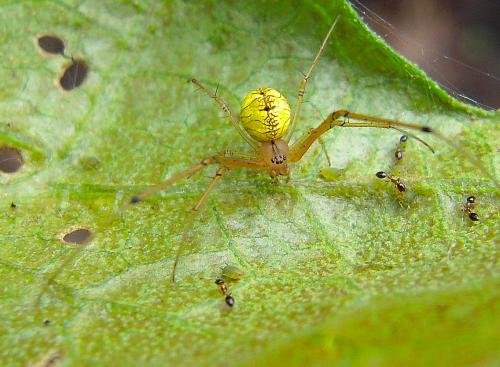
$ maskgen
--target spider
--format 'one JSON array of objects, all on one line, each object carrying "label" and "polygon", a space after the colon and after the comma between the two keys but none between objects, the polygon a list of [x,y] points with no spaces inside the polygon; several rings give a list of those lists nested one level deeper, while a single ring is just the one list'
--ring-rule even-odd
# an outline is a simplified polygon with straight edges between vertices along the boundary
[{"label": "spider", "polygon": [[[403,129],[410,129],[428,133],[435,133],[430,127],[396,120],[388,119],[341,110],[334,111],[315,128],[291,143],[291,139],[298,119],[306,90],[307,83],[338,21],[338,16],[330,27],[319,48],[307,72],[301,80],[297,94],[295,108],[292,113],[290,105],[285,97],[278,91],[269,87],[258,88],[249,92],[242,102],[239,118],[235,116],[226,102],[216,92],[212,94],[201,82],[195,79],[190,80],[196,87],[215,101],[223,111],[226,117],[242,137],[250,146],[253,150],[252,154],[230,152],[220,155],[208,156],[192,167],[180,172],[163,182],[131,198],[130,204],[136,204],[185,178],[187,178],[211,165],[217,165],[218,169],[201,196],[192,208],[192,212],[197,212],[206,200],[209,194],[226,173],[234,169],[244,168],[267,172],[274,181],[278,181],[280,176],[286,176],[288,181],[290,170],[290,165],[300,160],[317,139],[334,127],[358,127],[395,129],[411,136],[432,149],[427,143]],[[181,251],[179,247],[172,271],[172,281],[175,281],[175,272]]]},{"label": "spider", "polygon": [[[198,80],[194,79],[189,80],[217,103],[233,126],[254,151],[250,154],[227,151],[222,155],[209,156],[203,159],[197,164],[175,175],[163,182],[131,198],[130,203],[135,204],[200,171],[210,165],[219,165],[217,171],[200,198],[191,209],[197,212],[209,194],[226,173],[233,169],[242,168],[268,172],[271,178],[276,181],[280,175],[289,178],[290,168],[289,164],[300,160],[317,139],[334,127],[365,127],[395,129],[399,131],[406,129],[412,129],[427,133],[435,133],[430,127],[389,119],[351,112],[347,110],[337,110],[333,112],[316,128],[311,130],[290,145],[291,140],[300,112],[308,81],[317,63],[338,20],[337,16],[324,38],[307,72],[301,81],[297,94],[295,109],[292,113],[288,100],[278,91],[268,87],[258,88],[249,92],[242,102],[239,119],[235,116],[228,105],[217,93],[213,94]],[[431,147],[421,139],[411,134],[404,132],[420,141],[433,151]]]}]

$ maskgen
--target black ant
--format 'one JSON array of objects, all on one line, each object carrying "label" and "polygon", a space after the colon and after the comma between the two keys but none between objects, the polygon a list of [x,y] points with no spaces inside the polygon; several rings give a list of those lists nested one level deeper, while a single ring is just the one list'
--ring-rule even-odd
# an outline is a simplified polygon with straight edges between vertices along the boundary
[{"label": "black ant", "polygon": [[468,198],[467,196],[466,202],[464,208],[465,212],[467,213],[469,218],[473,221],[479,221],[479,217],[477,213],[473,212],[472,211],[473,208],[476,201],[476,198],[473,196],[469,196]]},{"label": "black ant", "polygon": [[408,136],[406,135],[402,135],[400,138],[400,140],[397,148],[394,154],[397,161],[399,161],[403,159],[403,156],[405,145],[408,139]]},{"label": "black ant", "polygon": [[228,288],[225,282],[220,278],[215,279],[215,283],[219,288],[222,294],[225,295],[225,302],[229,307],[233,307],[235,303],[235,301],[228,289]]},{"label": "black ant", "polygon": [[[402,193],[407,191],[406,185],[402,181],[401,183],[400,177],[395,176],[389,173],[382,171],[376,173],[377,177],[381,179],[387,179],[392,182],[398,191]],[[398,163],[402,160],[404,156],[405,146],[408,139],[408,135],[402,135],[399,140],[399,142],[395,152],[394,151],[394,156],[396,159],[396,163]],[[428,146],[424,141],[423,143]],[[433,149],[429,147],[431,150]]]},{"label": "black ant", "polygon": [[392,182],[398,190],[400,192],[405,192],[406,190],[406,185],[402,182],[401,182],[400,178],[392,175],[383,171],[376,172],[376,176],[381,179],[385,179],[386,178]]}]

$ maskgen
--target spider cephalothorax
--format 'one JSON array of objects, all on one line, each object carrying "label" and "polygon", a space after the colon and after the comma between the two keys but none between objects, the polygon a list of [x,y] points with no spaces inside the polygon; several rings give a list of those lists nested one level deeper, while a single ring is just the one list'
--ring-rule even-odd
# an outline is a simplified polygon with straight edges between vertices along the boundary
[{"label": "spider cephalothorax", "polygon": [[287,157],[289,150],[288,144],[285,140],[279,139],[277,140],[269,141],[261,143],[260,152],[260,160],[265,163],[269,171],[270,176],[274,178],[280,175],[289,175],[289,168],[287,162]]}]

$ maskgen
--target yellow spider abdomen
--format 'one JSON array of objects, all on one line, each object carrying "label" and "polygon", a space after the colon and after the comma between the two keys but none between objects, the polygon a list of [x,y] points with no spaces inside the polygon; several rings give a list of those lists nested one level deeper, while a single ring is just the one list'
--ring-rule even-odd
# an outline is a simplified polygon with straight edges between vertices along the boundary
[{"label": "yellow spider abdomen", "polygon": [[273,141],[281,138],[288,128],[290,123],[290,107],[285,97],[279,92],[270,88],[259,88],[248,93],[242,103],[240,114],[240,119],[244,129],[248,132],[251,137],[260,142]]}]

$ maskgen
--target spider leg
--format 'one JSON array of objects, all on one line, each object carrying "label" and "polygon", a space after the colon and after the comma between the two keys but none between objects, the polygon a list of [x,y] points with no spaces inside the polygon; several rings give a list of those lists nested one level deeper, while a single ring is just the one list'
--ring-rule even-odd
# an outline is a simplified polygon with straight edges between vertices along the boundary
[{"label": "spider leg", "polygon": [[323,140],[320,136],[318,139],[318,141],[320,144],[324,154],[325,154],[328,164],[329,167],[331,167],[331,160],[325,144],[324,139]]},{"label": "spider leg", "polygon": [[193,206],[192,210],[194,211],[198,211],[198,210],[205,201],[208,195],[219,181],[222,179],[223,174],[230,170],[229,169],[224,167],[220,167],[217,171],[215,175],[196,204]]},{"label": "spider leg", "polygon": [[[195,214],[198,210],[203,204],[208,196],[215,186],[222,178],[223,174],[224,174],[230,170],[225,167],[220,167],[206,188],[204,192],[200,198],[197,202],[192,208],[192,212],[187,222],[186,228],[191,227]],[[171,281],[175,282],[176,269],[184,248],[184,244],[186,243],[187,231],[184,231],[181,241],[178,247],[172,270]]]},{"label": "spider leg", "polygon": [[[488,171],[488,170],[476,156],[462,149],[458,144],[431,128],[427,126],[390,119],[381,118],[364,114],[352,113],[346,110],[337,110],[332,113],[316,128],[311,130],[296,141],[291,147],[288,156],[289,162],[295,162],[301,159],[304,154],[317,139],[326,132],[335,126],[344,127],[365,127],[395,129],[409,134],[405,129],[416,130],[421,132],[430,133],[442,140],[452,147],[466,160],[477,167],[497,185],[498,185],[496,177]],[[416,139],[426,146],[434,153],[432,147],[420,138]],[[350,122],[350,119],[361,121],[364,122]],[[416,137],[411,134],[410,136]]]},{"label": "spider leg", "polygon": [[163,182],[162,182],[143,192],[137,195],[132,197],[129,204],[135,204],[141,201],[150,196],[159,192],[172,185],[178,181],[184,178],[189,177],[195,173],[205,168],[209,163],[210,158],[202,160],[202,162],[184,171],[177,174]]},{"label": "spider leg", "polygon": [[[429,127],[411,123],[404,122],[397,120],[387,119],[375,117],[374,116],[352,113],[346,110],[338,110],[329,115],[318,127],[312,130],[297,140],[292,146],[289,153],[288,158],[291,162],[295,162],[301,159],[304,154],[317,139],[332,128],[336,126],[343,127],[361,127],[384,128],[399,130],[404,128],[416,130],[428,133],[435,133],[434,130]],[[350,122],[351,118],[353,120],[364,121],[362,122]]]},{"label": "spider leg", "polygon": [[195,173],[202,170],[209,165],[214,164],[218,164],[229,169],[238,168],[244,168],[260,170],[265,169],[264,164],[256,159],[227,157],[223,156],[212,156],[204,159],[198,164],[190,168],[175,175],[163,182],[154,186],[151,188],[131,198],[130,204],[135,204],[167,188],[180,180],[191,176]]},{"label": "spider leg", "polygon": [[[266,169],[266,166],[255,158],[237,158],[222,156],[212,156],[204,159],[198,164],[186,170],[175,175],[169,179],[132,198],[130,203],[136,203],[172,185],[182,179],[188,177],[212,164],[219,164],[220,166],[216,173],[200,198],[192,208],[192,212],[186,222],[185,228],[191,227],[195,215],[198,210],[203,204],[211,191],[226,172],[234,168],[244,168],[260,170]],[[172,270],[171,281],[175,282],[176,269],[186,241],[187,233],[185,230],[177,251]]]},{"label": "spider leg", "polygon": [[247,132],[243,129],[238,120],[231,111],[228,105],[222,98],[217,95],[219,85],[217,85],[216,93],[211,94],[209,90],[204,86],[196,79],[189,80],[194,84],[203,92],[212,99],[218,104],[225,114],[227,119],[231,122],[233,126],[243,138],[256,152],[259,148],[259,144],[249,136]]},{"label": "spider leg", "polygon": [[[204,159],[198,164],[190,168],[175,175],[169,179],[136,196],[133,196],[129,202],[124,204],[117,212],[100,225],[100,230],[94,232],[90,240],[84,244],[80,246],[58,266],[52,274],[48,275],[47,280],[35,300],[35,308],[39,305],[43,296],[51,285],[66,267],[70,265],[87,247],[93,243],[93,239],[107,228],[125,211],[133,205],[138,203],[148,197],[172,185],[182,179],[188,177],[212,164],[218,164],[222,167],[217,172],[222,174],[228,170],[235,168],[244,168],[260,170],[265,169],[264,164],[255,158],[235,158],[220,156],[212,156]],[[209,185],[202,197],[193,208],[193,214],[200,207],[208,194],[213,187],[222,176],[217,175]]]},{"label": "spider leg", "polygon": [[288,129],[282,138],[287,142],[289,142],[294,130],[294,127],[298,118],[305,93],[306,86],[314,68],[318,62],[320,56],[323,51],[330,36],[333,30],[337,23],[340,16],[337,16],[330,28],[314,58],[312,63],[307,73],[303,75],[297,94],[295,108],[293,112],[291,121]]}]

